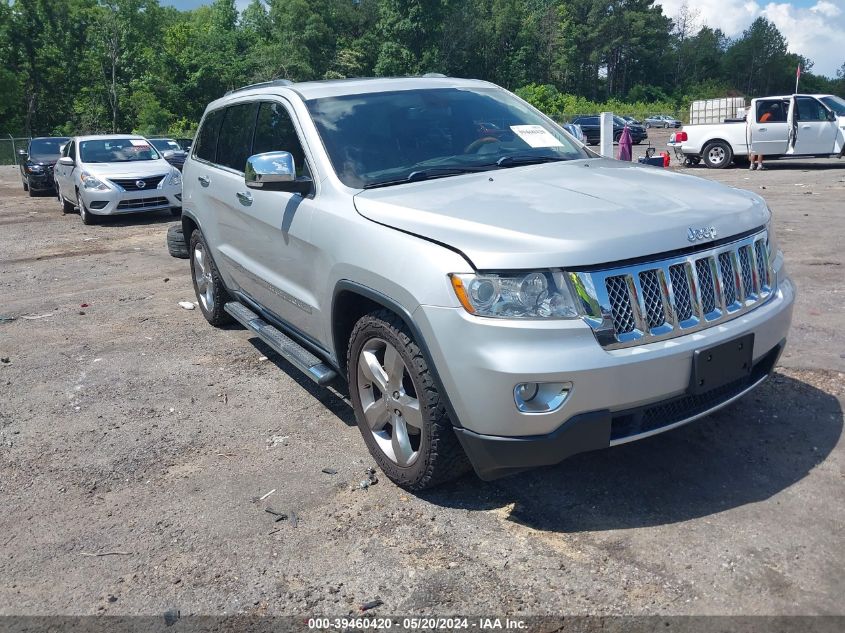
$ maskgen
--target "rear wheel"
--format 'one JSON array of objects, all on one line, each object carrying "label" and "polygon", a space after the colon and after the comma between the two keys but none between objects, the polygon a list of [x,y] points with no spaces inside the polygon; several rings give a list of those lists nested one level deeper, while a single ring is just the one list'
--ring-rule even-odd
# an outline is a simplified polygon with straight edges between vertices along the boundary
[{"label": "rear wheel", "polygon": [[173,257],[187,260],[190,256],[189,249],[184,237],[182,225],[174,224],[168,228],[166,239],[169,253]]},{"label": "rear wheel", "polygon": [[358,425],[370,452],[386,475],[397,484],[412,490],[421,490],[455,478],[467,471],[469,464],[456,436],[439,392],[425,358],[404,324],[394,313],[384,310],[361,317],[351,334],[347,357],[349,390]]},{"label": "rear wheel", "polygon": [[232,319],[230,315],[224,311],[224,304],[232,299],[226,290],[203,236],[199,230],[195,230],[191,235],[190,246],[191,255],[190,259],[193,284],[201,312],[211,325],[220,326],[230,323]]},{"label": "rear wheel", "polygon": [[702,158],[706,166],[713,169],[721,169],[730,164],[733,156],[732,150],[729,144],[724,141],[714,141],[706,146],[702,153]]},{"label": "rear wheel", "polygon": [[22,182],[23,190],[26,192],[30,191],[30,188],[27,180],[26,179],[22,179]]}]

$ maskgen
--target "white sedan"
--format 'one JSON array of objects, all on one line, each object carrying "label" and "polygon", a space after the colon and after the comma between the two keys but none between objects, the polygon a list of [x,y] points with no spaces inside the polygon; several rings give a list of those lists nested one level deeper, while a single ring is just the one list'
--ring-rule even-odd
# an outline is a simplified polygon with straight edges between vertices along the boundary
[{"label": "white sedan", "polygon": [[99,216],[166,210],[176,215],[181,214],[182,198],[182,182],[180,172],[169,164],[146,138],[129,135],[74,136],[65,146],[55,168],[56,189],[65,214],[78,209],[84,224],[94,224]]}]

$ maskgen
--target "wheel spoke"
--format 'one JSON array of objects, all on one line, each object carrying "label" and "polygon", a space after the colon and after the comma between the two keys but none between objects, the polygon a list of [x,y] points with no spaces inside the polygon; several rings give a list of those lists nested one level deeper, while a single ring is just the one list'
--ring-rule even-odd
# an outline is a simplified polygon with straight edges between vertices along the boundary
[{"label": "wheel spoke", "polygon": [[389,411],[384,401],[379,398],[366,405],[363,410],[364,415],[367,422],[373,432],[377,432],[382,431],[387,423],[390,419]]},{"label": "wheel spoke", "polygon": [[402,466],[408,465],[414,456],[414,452],[409,439],[408,432],[405,421],[401,417],[397,416],[393,418],[393,424],[391,444],[396,462]]},{"label": "wheel spoke", "polygon": [[194,252],[194,256],[196,267],[204,276],[206,271],[205,269],[204,256],[203,252],[201,248],[196,248]]},{"label": "wheel spoke", "polygon": [[397,391],[401,387],[404,375],[405,367],[404,363],[398,351],[391,345],[387,343],[384,358],[384,368],[387,378],[387,385],[390,390]]},{"label": "wheel spoke", "polygon": [[400,398],[398,402],[398,407],[406,423],[413,428],[408,432],[419,433],[423,426],[422,415],[420,409],[420,404],[418,399],[406,395]]},{"label": "wheel spoke", "polygon": [[388,389],[388,376],[385,372],[374,352],[369,350],[362,350],[360,366],[366,378],[378,388],[383,393],[387,393]]}]

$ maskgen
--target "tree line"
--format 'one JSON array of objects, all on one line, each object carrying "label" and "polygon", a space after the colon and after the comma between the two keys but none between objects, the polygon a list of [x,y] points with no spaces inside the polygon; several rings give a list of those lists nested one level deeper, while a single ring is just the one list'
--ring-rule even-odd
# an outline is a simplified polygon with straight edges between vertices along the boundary
[{"label": "tree line", "polygon": [[516,91],[562,119],[611,101],[619,111],[627,104],[684,110],[691,99],[738,95],[752,96],[793,92],[796,67],[802,65],[802,91],[845,93],[845,62],[835,79],[812,74],[812,61],[788,52],[785,37],[766,18],[759,18],[739,37],[731,40],[720,31],[701,24],[695,11],[683,8],[678,16],[666,16],[653,0],[253,0],[240,15],[233,0],[219,0],[187,12],[147,0],[0,0],[0,132],[34,134],[133,131],[144,133],[190,134],[195,128],[206,104],[234,87],[277,78],[299,80],[434,73],[486,79]]}]

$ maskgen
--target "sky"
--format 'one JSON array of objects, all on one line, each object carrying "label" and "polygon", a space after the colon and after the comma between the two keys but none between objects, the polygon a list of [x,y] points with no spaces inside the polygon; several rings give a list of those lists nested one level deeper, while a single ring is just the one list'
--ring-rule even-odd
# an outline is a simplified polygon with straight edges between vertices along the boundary
[{"label": "sky", "polygon": [[[833,77],[845,61],[845,48],[840,48],[845,42],[845,0],[793,0],[778,2],[760,3],[754,0],[656,0],[656,4],[661,4],[666,15],[672,18],[677,17],[680,7],[685,4],[697,12],[699,24],[721,29],[729,37],[739,36],[755,18],[762,16],[772,21],[787,39],[790,51],[811,58],[814,62],[813,73]],[[210,2],[210,0],[161,0],[163,4],[168,4],[181,9],[190,9]],[[243,9],[250,0],[236,0],[239,9]]]}]

